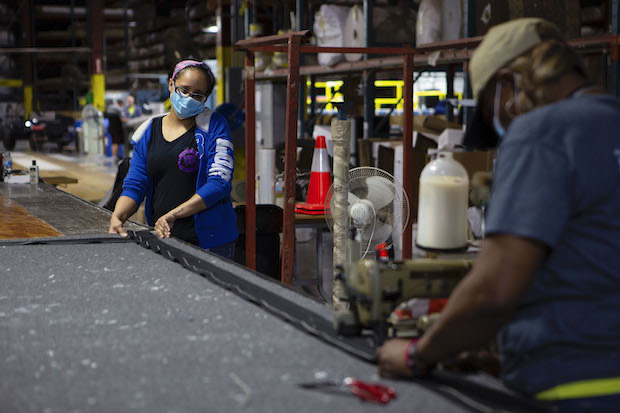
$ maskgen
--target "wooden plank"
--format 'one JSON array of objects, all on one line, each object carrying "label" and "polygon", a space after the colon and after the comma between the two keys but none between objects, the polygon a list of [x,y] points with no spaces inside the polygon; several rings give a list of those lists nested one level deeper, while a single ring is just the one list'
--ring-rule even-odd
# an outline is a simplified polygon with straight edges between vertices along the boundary
[{"label": "wooden plank", "polygon": [[41,180],[51,185],[58,186],[56,185],[70,184],[74,184],[78,183],[78,179],[70,177],[64,176],[53,176],[48,177],[41,177]]},{"label": "wooden plank", "polygon": [[21,206],[0,194],[0,239],[40,238],[61,236],[62,234],[48,224],[29,213]]}]

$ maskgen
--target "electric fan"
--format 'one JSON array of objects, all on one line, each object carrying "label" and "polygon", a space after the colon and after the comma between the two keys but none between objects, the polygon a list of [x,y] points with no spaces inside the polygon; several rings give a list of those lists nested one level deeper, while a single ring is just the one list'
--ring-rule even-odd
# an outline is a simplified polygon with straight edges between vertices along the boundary
[{"label": "electric fan", "polygon": [[[347,196],[348,204],[347,209],[348,223],[344,228],[347,232],[350,245],[348,262],[352,262],[363,259],[370,251],[374,251],[376,247],[385,243],[384,248],[393,244],[394,238],[401,236],[409,219],[410,210],[408,197],[402,186],[395,182],[393,176],[385,171],[374,167],[359,167],[350,170]],[[334,201],[334,184],[329,189],[325,201],[325,215],[330,231],[334,232],[334,219],[332,212],[336,215],[338,206]]]}]

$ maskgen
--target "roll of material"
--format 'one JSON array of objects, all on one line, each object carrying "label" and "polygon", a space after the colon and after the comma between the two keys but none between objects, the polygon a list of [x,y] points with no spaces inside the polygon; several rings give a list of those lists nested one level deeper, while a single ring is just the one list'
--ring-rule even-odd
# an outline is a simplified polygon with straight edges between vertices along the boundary
[{"label": "roll of material", "polygon": [[[332,5],[321,5],[319,11],[315,14],[314,33],[317,39],[318,46],[327,47],[344,47],[344,30],[349,11],[348,7]],[[344,59],[343,54],[339,53],[319,53],[318,58],[319,64],[323,66],[332,66]]]},{"label": "roll of material", "polygon": [[275,182],[276,180],[276,172],[275,163],[276,153],[275,149],[260,149],[258,155],[259,156],[258,163],[259,167],[257,185],[257,204],[275,204],[276,198]]},{"label": "roll of material", "polygon": [[425,44],[437,42],[441,40],[442,36],[442,0],[422,0],[418,12],[417,23],[416,44],[419,46]]},{"label": "roll of material", "polygon": [[[333,207],[331,210],[333,221],[333,262],[334,274],[338,274],[338,268],[345,265],[348,261],[347,245],[349,225],[348,206],[349,174],[349,152],[350,146],[349,141],[351,137],[351,120],[344,120],[332,119],[331,127],[332,129],[332,137],[334,144],[334,173],[332,203]],[[333,301],[334,309],[339,310],[345,303],[339,299],[346,298],[346,293],[341,282],[334,280],[333,289]]]},{"label": "roll of material", "polygon": [[[355,5],[351,9],[347,17],[344,34],[344,47],[365,47],[365,41],[364,18],[363,11],[359,6]],[[348,61],[358,61],[362,58],[362,54],[345,54],[345,59]]]}]

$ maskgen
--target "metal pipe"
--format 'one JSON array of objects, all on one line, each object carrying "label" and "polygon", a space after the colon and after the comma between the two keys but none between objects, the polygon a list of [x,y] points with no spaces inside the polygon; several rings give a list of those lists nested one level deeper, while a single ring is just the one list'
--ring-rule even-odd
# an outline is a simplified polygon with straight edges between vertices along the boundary
[{"label": "metal pipe", "polygon": [[[364,72],[363,76],[364,88],[364,114],[363,135],[364,139],[373,138],[375,109],[375,92],[374,81],[375,79],[374,72],[369,70]],[[365,44],[366,48],[370,48],[373,44],[373,16],[374,0],[364,0],[363,5],[363,12],[365,23]],[[364,59],[366,62],[369,58],[369,54],[367,50],[364,54]]]},{"label": "metal pipe", "polygon": [[21,48],[0,48],[0,53],[5,54],[27,54],[50,53],[89,53],[93,50],[88,47],[23,47]]},{"label": "metal pipe", "polygon": [[[611,55],[611,68],[610,66],[611,82],[610,89],[615,95],[620,96],[620,65],[617,45]],[[611,30],[614,35],[618,35],[620,32],[620,0],[612,0],[611,9]]]},{"label": "metal pipe", "polygon": [[[130,86],[130,82],[129,75],[130,71],[129,60],[129,9],[129,0],[125,0],[124,3],[124,38],[125,65],[125,70],[126,78],[125,83],[125,87],[129,92]],[[124,150],[124,153],[129,152],[126,150]]]},{"label": "metal pipe", "polygon": [[[25,118],[27,119],[32,110],[33,96],[33,75],[32,56],[29,54],[23,54],[22,59],[23,86]],[[22,6],[21,15],[21,30],[22,46],[32,47],[32,32],[31,28],[32,22],[32,18],[30,0],[25,0]]]},{"label": "metal pipe", "polygon": [[[308,30],[302,30],[304,31],[295,32],[287,34],[266,36],[261,37],[252,39],[247,39],[236,42],[235,49],[238,50],[243,50],[251,48],[258,46],[265,46],[282,44],[286,44],[293,36],[297,37],[301,40],[307,41],[313,34]],[[300,49],[296,50],[297,55],[300,53]],[[288,49],[290,50],[290,46]]]},{"label": "metal pipe", "polygon": [[91,61],[91,85],[93,93],[93,105],[103,112],[105,109],[105,98],[104,55],[103,17],[103,0],[91,0],[89,3],[89,30],[92,50]]},{"label": "metal pipe", "polygon": [[449,103],[449,99],[454,98],[454,87],[455,69],[455,65],[449,65],[448,69],[446,73],[446,87],[447,91],[446,96],[446,119],[451,123],[454,119],[453,106]]},{"label": "metal pipe", "polygon": [[[67,6],[59,6],[43,5],[37,7],[37,10],[42,13],[48,15],[71,15],[71,8]],[[125,8],[107,8],[103,10],[103,15],[107,17],[123,17],[125,12]],[[86,16],[87,7],[75,7],[73,12],[77,15],[82,16]],[[129,12],[130,17],[133,17],[133,10],[130,9]]]},{"label": "metal pipe", "polygon": [[300,78],[299,65],[300,48],[302,36],[298,34],[291,34],[288,43],[288,65],[289,75],[287,81],[287,103],[285,149],[284,197],[283,238],[281,281],[285,284],[291,285],[293,280],[294,266],[295,226],[295,203],[297,136],[297,118],[299,91],[299,82]]},{"label": "metal pipe", "polygon": [[[70,4],[71,20],[71,47],[76,48],[76,22],[74,10],[75,8],[75,0],[71,0]],[[72,89],[73,110],[75,113],[78,109],[78,87],[74,81]],[[72,58],[73,66],[76,67],[78,66],[78,60],[76,52],[72,53]]]},{"label": "metal pipe", "polygon": [[[36,55],[33,55],[31,58],[32,71],[33,99],[33,110],[39,111],[40,109],[38,82],[37,62]],[[30,8],[29,8],[31,16],[30,26],[29,27],[31,31],[31,41],[30,45],[33,47],[37,47],[36,25],[35,0],[26,0],[30,2]]]},{"label": "metal pipe", "polygon": [[[476,0],[464,0],[463,20],[464,36],[470,38],[476,35]],[[466,70],[468,65],[466,63],[463,67],[464,77],[464,90],[463,97],[466,99],[473,99],[473,93],[471,89],[471,84],[468,70]],[[463,120],[464,124],[468,124],[469,120],[473,114],[473,108],[463,107]]]},{"label": "metal pipe", "polygon": [[[301,81],[299,85],[299,99],[298,106],[299,104],[298,116],[298,139],[303,139],[305,134],[304,122],[306,115],[306,92],[305,94],[306,88],[305,81]],[[295,30],[302,30],[303,21],[304,15],[304,0],[296,0],[296,26]],[[300,54],[300,66],[304,65],[304,56]]]},{"label": "metal pipe", "polygon": [[254,54],[250,51],[246,51],[245,62],[245,106],[246,110],[245,123],[245,142],[246,162],[245,166],[246,170],[245,207],[245,263],[246,267],[256,270],[256,215],[255,192],[255,109],[255,87]]},{"label": "metal pipe", "polygon": [[[404,104],[403,135],[403,187],[410,200],[416,199],[413,196],[414,188],[413,165],[413,87],[414,54],[407,54],[404,56],[403,75],[404,84],[403,89]],[[412,219],[409,219],[403,233],[403,247],[402,255],[404,260],[412,258]]]}]

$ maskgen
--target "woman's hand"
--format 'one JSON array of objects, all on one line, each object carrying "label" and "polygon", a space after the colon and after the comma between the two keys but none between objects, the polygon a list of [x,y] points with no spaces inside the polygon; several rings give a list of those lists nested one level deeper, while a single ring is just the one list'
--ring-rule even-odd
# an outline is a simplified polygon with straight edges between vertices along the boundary
[{"label": "woman's hand", "polygon": [[129,236],[123,228],[123,221],[113,214],[110,219],[109,233],[112,234],[119,234],[124,237],[125,237]]},{"label": "woman's hand", "polygon": [[171,231],[173,226],[176,219],[176,213],[169,212],[158,219],[155,225],[155,231],[158,237],[161,238],[165,237],[168,238],[171,236]]}]

